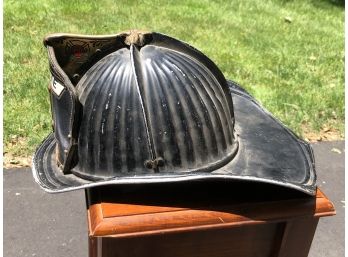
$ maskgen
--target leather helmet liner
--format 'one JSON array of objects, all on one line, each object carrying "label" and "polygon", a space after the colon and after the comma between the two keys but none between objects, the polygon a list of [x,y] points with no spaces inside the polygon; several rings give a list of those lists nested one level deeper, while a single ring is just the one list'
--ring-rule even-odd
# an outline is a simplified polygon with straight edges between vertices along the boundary
[{"label": "leather helmet liner", "polygon": [[310,146],[295,135],[261,106],[243,89],[232,81],[227,81],[216,65],[206,56],[188,44],[158,33],[133,31],[109,36],[87,36],[63,34],[54,34],[46,38],[44,42],[48,50],[52,77],[50,88],[54,132],[48,136],[37,150],[33,159],[33,176],[43,189],[49,192],[61,192],[101,185],[113,184],[164,183],[179,181],[213,179],[258,181],[288,187],[313,195],[316,188],[316,179],[313,154]]}]

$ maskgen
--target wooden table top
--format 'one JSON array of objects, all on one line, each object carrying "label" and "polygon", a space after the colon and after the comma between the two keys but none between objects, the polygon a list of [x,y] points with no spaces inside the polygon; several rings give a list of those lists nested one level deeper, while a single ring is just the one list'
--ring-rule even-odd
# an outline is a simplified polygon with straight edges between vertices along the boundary
[{"label": "wooden table top", "polygon": [[318,189],[314,197],[308,196],[293,190],[285,189],[275,186],[253,185],[253,187],[240,185],[236,186],[216,184],[210,185],[172,185],[145,187],[134,187],[126,186],[122,188],[109,186],[90,189],[86,191],[86,197],[88,210],[89,236],[101,236],[124,237],[163,233],[173,233],[183,231],[205,230],[213,228],[249,225],[286,220],[304,216],[321,217],[335,215],[335,209],[330,200]]}]

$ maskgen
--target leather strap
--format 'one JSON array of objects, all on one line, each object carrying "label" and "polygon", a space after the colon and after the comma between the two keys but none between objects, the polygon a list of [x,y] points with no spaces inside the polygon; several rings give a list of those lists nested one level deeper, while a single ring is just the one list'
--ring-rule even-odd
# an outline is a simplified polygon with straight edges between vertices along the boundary
[{"label": "leather strap", "polygon": [[52,78],[49,88],[50,94],[54,134],[57,142],[56,147],[57,164],[62,170],[64,174],[70,173],[71,168],[77,164],[77,148],[78,130],[82,108],[75,93],[75,89],[71,81],[59,65],[55,57],[54,49],[50,46],[47,46],[47,49],[49,58],[49,62]]}]

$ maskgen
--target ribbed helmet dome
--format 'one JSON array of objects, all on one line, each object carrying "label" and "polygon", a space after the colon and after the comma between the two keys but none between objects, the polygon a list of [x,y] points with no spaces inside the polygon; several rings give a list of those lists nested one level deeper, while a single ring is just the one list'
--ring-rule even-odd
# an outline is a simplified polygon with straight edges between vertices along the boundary
[{"label": "ribbed helmet dome", "polygon": [[76,86],[78,98],[83,107],[83,113],[78,136],[78,165],[71,171],[77,175],[91,179],[105,178],[133,174],[166,173],[186,173],[192,171],[210,171],[222,166],[231,160],[237,152],[238,144],[234,134],[234,118],[232,100],[225,78],[212,61],[195,49],[177,40],[163,42],[149,38],[145,39],[137,34],[126,38],[124,47],[102,58],[87,71]]}]

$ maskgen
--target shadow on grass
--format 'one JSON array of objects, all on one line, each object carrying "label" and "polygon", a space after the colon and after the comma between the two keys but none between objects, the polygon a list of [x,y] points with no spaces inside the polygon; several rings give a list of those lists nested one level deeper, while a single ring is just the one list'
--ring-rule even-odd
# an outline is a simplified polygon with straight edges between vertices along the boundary
[{"label": "shadow on grass", "polygon": [[311,1],[314,6],[318,8],[324,8],[322,9],[329,8],[333,5],[334,6],[345,8],[345,0],[313,0]]},{"label": "shadow on grass", "polygon": [[[345,0],[311,0],[311,4],[316,7],[319,8],[325,9],[334,6],[345,8]],[[284,4],[294,2],[294,0],[280,0],[279,2],[283,3]]]}]

